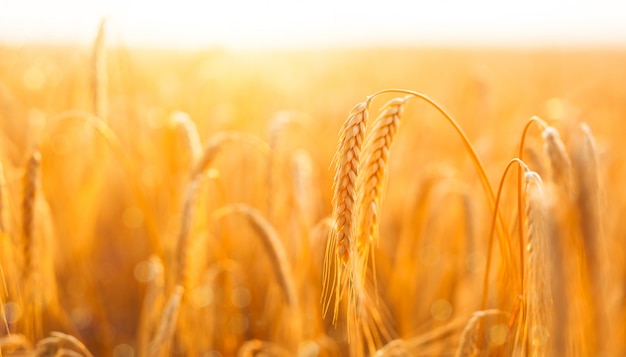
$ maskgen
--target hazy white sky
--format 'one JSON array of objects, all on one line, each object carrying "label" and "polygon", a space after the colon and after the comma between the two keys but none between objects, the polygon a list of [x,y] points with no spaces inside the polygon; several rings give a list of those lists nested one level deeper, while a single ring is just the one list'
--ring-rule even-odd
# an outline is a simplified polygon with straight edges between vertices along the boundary
[{"label": "hazy white sky", "polygon": [[98,1],[62,0],[0,0],[0,42],[51,41],[90,43],[95,35],[100,20],[105,14],[109,18],[111,36],[127,45],[161,45],[183,47],[220,45],[232,47],[294,47],[327,45],[400,43],[509,44],[619,44],[626,47],[626,0],[604,0],[584,2],[545,0],[507,1],[489,0],[454,1],[450,0],[411,1],[407,0],[374,1],[306,0],[207,0],[203,1],[121,0]]}]

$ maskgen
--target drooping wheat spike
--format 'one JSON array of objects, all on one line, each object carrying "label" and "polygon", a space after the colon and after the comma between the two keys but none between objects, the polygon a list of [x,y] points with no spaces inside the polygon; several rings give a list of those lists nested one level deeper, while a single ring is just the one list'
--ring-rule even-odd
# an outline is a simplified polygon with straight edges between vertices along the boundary
[{"label": "drooping wheat spike", "polygon": [[281,190],[281,181],[286,172],[284,162],[281,153],[285,152],[286,146],[288,140],[298,140],[298,135],[292,135],[292,131],[288,129],[298,127],[304,130],[307,126],[307,115],[296,111],[279,111],[273,116],[268,125],[268,143],[271,150],[267,164],[266,187],[267,189],[265,213],[270,222],[276,223],[276,219],[286,212],[281,211],[286,204],[287,199],[285,190]]},{"label": "drooping wheat spike", "polygon": [[582,134],[574,150],[573,154],[576,188],[577,208],[579,212],[579,221],[590,270],[599,267],[600,229],[600,204],[599,200],[600,188],[598,173],[598,166],[597,151],[594,137],[590,129],[585,123],[580,126]]},{"label": "drooping wheat spike", "polygon": [[357,205],[358,209],[358,255],[366,258],[362,268],[366,268],[369,248],[377,243],[379,231],[379,222],[382,202],[388,174],[388,163],[391,146],[397,133],[404,104],[410,97],[406,97],[393,99],[384,105],[381,113],[374,123],[372,129],[364,142],[364,158],[361,162],[359,180],[358,185],[359,189]]},{"label": "drooping wheat spike", "polygon": [[[32,345],[26,336],[20,334],[12,333],[11,334],[0,336],[0,356],[12,356],[16,355],[20,356],[20,353],[26,353],[24,352],[32,350]],[[26,356],[30,356],[27,353]]]},{"label": "drooping wheat spike", "polygon": [[51,332],[51,336],[48,337],[41,340],[37,343],[36,356],[65,356],[88,357],[94,357],[83,343],[79,340],[76,337],[59,332]]},{"label": "drooping wheat spike", "polygon": [[283,292],[286,303],[293,311],[297,311],[299,307],[297,289],[292,273],[292,269],[282,242],[274,228],[268,220],[256,209],[244,204],[233,204],[221,208],[214,212],[215,217],[221,217],[235,213],[243,215],[260,240],[265,251],[269,258],[277,280]]},{"label": "drooping wheat spike", "polygon": [[457,348],[455,356],[458,357],[463,357],[478,356],[483,354],[483,343],[478,340],[484,338],[479,335],[480,323],[488,317],[506,316],[507,314],[499,310],[493,309],[487,310],[477,311],[473,313],[462,332],[458,348]]},{"label": "drooping wheat spike", "polygon": [[39,152],[35,151],[30,157],[27,163],[23,181],[22,210],[22,225],[23,263],[23,272],[25,277],[28,277],[36,271],[38,259],[37,255],[37,249],[34,235],[35,221],[35,208],[39,184],[41,156]]},{"label": "drooping wheat spike", "polygon": [[341,131],[338,148],[335,157],[336,169],[334,178],[333,213],[334,226],[328,239],[324,265],[322,298],[323,302],[323,311],[325,315],[332,299],[334,298],[334,321],[336,321],[341,298],[344,294],[348,290],[354,263],[351,259],[356,253],[354,238],[356,234],[356,211],[358,170],[360,166],[361,147],[363,143],[370,99],[356,105],[352,110]]},{"label": "drooping wheat spike", "polygon": [[568,196],[572,195],[572,170],[571,163],[569,156],[556,128],[548,126],[543,130],[542,135],[544,142],[544,148],[549,158],[551,169],[551,179],[557,186],[562,187]]},{"label": "drooping wheat spike", "polygon": [[214,135],[209,141],[205,147],[202,155],[195,163],[191,171],[190,178],[185,188],[182,204],[181,220],[177,235],[175,261],[175,283],[189,289],[188,281],[189,253],[189,238],[193,217],[194,208],[201,182],[202,174],[210,165],[226,142],[235,138],[237,134],[220,132]]},{"label": "drooping wheat spike", "polygon": [[191,171],[191,179],[196,178],[203,174],[208,168],[224,145],[229,142],[241,142],[249,144],[264,154],[268,154],[271,150],[266,143],[254,136],[249,134],[233,132],[218,132],[213,135],[205,146],[202,154]]},{"label": "drooping wheat spike", "polygon": [[188,290],[188,277],[190,236],[194,212],[195,203],[201,186],[203,174],[210,166],[226,143],[234,141],[239,141],[249,143],[263,153],[269,152],[267,145],[256,137],[250,135],[231,132],[220,132],[213,135],[209,140],[205,147],[201,157],[197,160],[190,172],[190,177],[186,187],[183,199],[180,225],[176,243],[175,264],[175,282]]},{"label": "drooping wheat spike", "polygon": [[608,261],[605,243],[602,234],[601,190],[599,172],[598,153],[594,137],[588,125],[584,123],[580,125],[580,131],[573,149],[572,158],[574,172],[575,192],[575,202],[579,233],[584,251],[583,258],[587,276],[587,289],[590,289],[590,309],[593,313],[592,326],[587,334],[595,333],[594,349],[601,355],[605,354],[608,343],[603,336],[610,333],[610,326],[605,303],[601,300],[601,296],[606,296],[607,270],[606,260]]},{"label": "drooping wheat spike", "polygon": [[[552,296],[554,303],[553,322],[550,327],[551,335],[550,350],[547,351],[553,355],[568,355],[568,345],[571,340],[572,332],[573,317],[578,315],[569,312],[577,310],[565,302],[570,299],[573,283],[568,277],[568,265],[577,261],[571,253],[579,250],[574,247],[570,238],[573,227],[571,223],[571,207],[563,208],[563,199],[558,187],[551,186],[544,186],[547,202],[547,214],[544,218],[548,228],[549,243],[547,241],[549,257],[546,262],[546,267],[549,271]],[[575,340],[582,341],[580,338]]]},{"label": "drooping wheat spike", "polygon": [[182,157],[182,162],[184,170],[190,170],[196,163],[199,159],[202,153],[202,147],[196,124],[191,119],[187,113],[176,111],[171,116],[171,126],[176,135],[176,143],[177,155]]},{"label": "drooping wheat spike", "polygon": [[532,355],[545,355],[549,349],[554,310],[552,298],[551,273],[548,269],[548,261],[551,257],[550,252],[548,213],[547,208],[547,201],[540,176],[534,172],[530,171],[524,174],[526,201],[526,210],[525,214],[526,224],[526,253],[527,264],[525,264],[526,278],[523,305],[520,321],[521,327],[518,331],[518,340],[521,350]]},{"label": "drooping wheat spike", "polygon": [[43,294],[50,293],[41,287],[41,264],[41,258],[40,253],[42,249],[42,244],[35,232],[37,225],[44,222],[36,222],[36,209],[39,191],[41,163],[41,155],[36,149],[31,155],[28,160],[23,178],[23,182],[21,234],[22,254],[23,259],[22,268],[23,288],[25,292],[24,330],[27,336],[33,339],[43,336],[42,317],[42,312],[44,301]]},{"label": "drooping wheat spike", "polygon": [[93,53],[93,66],[92,79],[93,101],[94,114],[102,119],[107,120],[108,114],[108,86],[107,63],[106,45],[107,29],[107,19],[103,18],[100,23],[98,32],[94,42]]},{"label": "drooping wheat spike", "polygon": [[178,319],[178,315],[184,291],[184,287],[177,285],[174,289],[163,310],[155,335],[150,343],[150,356],[169,356],[172,340],[174,336]]}]

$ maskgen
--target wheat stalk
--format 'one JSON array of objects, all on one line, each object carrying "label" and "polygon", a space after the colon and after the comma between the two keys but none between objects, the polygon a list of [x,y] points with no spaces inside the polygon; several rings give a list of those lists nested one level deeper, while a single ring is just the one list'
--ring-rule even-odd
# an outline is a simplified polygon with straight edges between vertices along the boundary
[{"label": "wheat stalk", "polygon": [[291,266],[282,243],[276,231],[269,221],[266,220],[258,210],[244,204],[233,204],[223,207],[215,211],[213,215],[215,219],[223,217],[234,213],[243,215],[259,238],[265,251],[269,258],[277,280],[282,289],[285,300],[289,307],[294,311],[298,311],[299,306],[296,285],[293,278]]},{"label": "wheat stalk", "polygon": [[316,219],[318,210],[317,197],[315,194],[316,183],[314,178],[313,161],[310,154],[304,150],[300,149],[293,152],[291,159],[291,169],[293,181],[294,199],[299,212],[306,228],[311,229]]},{"label": "wheat stalk", "polygon": [[201,184],[204,172],[208,169],[226,143],[236,141],[247,142],[263,153],[268,153],[269,150],[266,144],[255,137],[250,135],[228,132],[220,132],[213,135],[206,145],[202,154],[193,167],[190,172],[190,178],[186,186],[183,198],[183,204],[180,225],[177,236],[175,259],[175,282],[188,290],[188,278],[190,234],[195,204]]},{"label": "wheat stalk", "polygon": [[92,81],[93,95],[93,102],[94,114],[102,119],[106,120],[108,116],[108,95],[107,91],[108,85],[106,48],[107,19],[103,18],[100,23],[99,29],[94,43],[93,52],[93,77]]},{"label": "wheat stalk", "polygon": [[184,291],[184,287],[177,285],[174,289],[163,310],[163,312],[154,337],[153,338],[150,343],[150,356],[166,356],[170,355],[170,351],[172,340],[174,336],[178,318],[178,316]]},{"label": "wheat stalk", "polygon": [[144,357],[148,355],[148,348],[151,335],[155,327],[157,320],[157,313],[163,298],[165,286],[163,265],[160,259],[156,256],[151,256],[148,262],[153,275],[149,283],[145,296],[139,323],[138,331],[138,343],[139,355]]},{"label": "wheat stalk", "polygon": [[602,232],[602,218],[600,200],[601,196],[599,170],[598,153],[594,137],[588,125],[584,123],[580,125],[580,132],[573,149],[572,156],[574,179],[576,189],[575,196],[575,209],[577,214],[578,228],[584,251],[583,255],[585,262],[583,266],[586,271],[587,278],[586,282],[591,306],[587,308],[593,313],[591,324],[586,333],[591,336],[591,347],[600,354],[604,354],[607,347],[607,341],[602,337],[610,331],[609,318],[604,305],[599,298],[606,295],[606,255]]}]

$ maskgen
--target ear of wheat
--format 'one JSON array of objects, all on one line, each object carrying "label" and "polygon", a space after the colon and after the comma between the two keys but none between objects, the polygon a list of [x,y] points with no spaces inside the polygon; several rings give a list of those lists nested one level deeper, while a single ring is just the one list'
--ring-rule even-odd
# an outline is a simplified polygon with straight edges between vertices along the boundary
[{"label": "ear of wheat", "polygon": [[547,220],[547,202],[541,178],[534,172],[530,171],[525,173],[524,179],[527,200],[525,213],[527,229],[526,239],[527,261],[525,265],[526,277],[523,305],[520,320],[521,327],[517,330],[519,345],[522,353],[528,353],[532,355],[544,355],[549,351],[550,339],[550,328],[553,323],[553,308],[551,277],[547,262],[550,257],[549,246],[549,224]]},{"label": "ear of wheat", "polygon": [[[384,105],[381,113],[374,123],[371,131],[367,137],[364,145],[365,159],[361,161],[358,189],[359,194],[358,201],[358,246],[359,256],[367,257],[369,247],[376,244],[378,240],[379,225],[381,206],[384,195],[384,190],[388,174],[388,162],[392,145],[399,126],[404,104],[409,97],[395,98]],[[366,266],[367,262],[362,265]]]},{"label": "ear of wheat", "polygon": [[356,254],[356,248],[354,238],[356,234],[357,188],[358,170],[360,166],[361,149],[363,142],[368,112],[369,100],[357,104],[352,110],[341,131],[339,143],[335,158],[336,168],[334,179],[333,212],[334,226],[328,239],[323,272],[323,310],[324,316],[334,298],[334,309],[333,320],[336,321],[342,296],[351,288],[351,280],[354,269],[359,269],[355,262]]}]

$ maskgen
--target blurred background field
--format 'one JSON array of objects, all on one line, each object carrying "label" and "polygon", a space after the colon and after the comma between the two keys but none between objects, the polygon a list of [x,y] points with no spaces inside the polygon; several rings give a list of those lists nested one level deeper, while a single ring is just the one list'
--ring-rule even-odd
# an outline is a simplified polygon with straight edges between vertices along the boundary
[{"label": "blurred background field", "polygon": [[[564,342],[541,352],[558,351],[573,355],[626,355],[626,253],[620,219],[626,211],[624,135],[626,131],[626,48],[618,45],[580,46],[409,45],[383,44],[305,48],[250,48],[214,45],[197,48],[160,49],[155,46],[130,46],[110,35],[99,53],[97,44],[31,43],[0,42],[0,156],[2,167],[2,227],[0,261],[2,272],[2,355],[23,355],[54,330],[75,336],[96,356],[200,355],[211,356],[249,355],[251,350],[263,350],[270,355],[345,355],[349,352],[345,325],[333,326],[331,316],[322,317],[320,299],[327,228],[324,222],[332,213],[334,158],[341,127],[353,105],[384,88],[406,88],[424,93],[446,108],[465,131],[484,164],[489,180],[495,188],[509,159],[516,157],[524,125],[535,114],[558,129],[570,155],[576,153],[579,123],[589,124],[597,146],[599,187],[597,259],[576,245],[564,249],[570,262],[563,302],[555,297],[554,306],[567,305],[570,310],[556,325],[568,331]],[[407,103],[389,161],[388,183],[381,211],[381,240],[375,251],[381,311],[386,310],[393,337],[407,342],[410,355],[455,355],[465,325],[480,306],[492,214],[471,161],[458,138],[436,110],[418,100]],[[176,291],[177,245],[181,234],[190,172],[198,160],[197,149],[222,132],[246,133],[260,142],[238,141],[225,145],[202,177],[192,216],[188,275],[178,317],[168,339],[158,340],[167,301]],[[278,233],[296,291],[298,306],[287,306],[274,267],[254,228],[235,215],[216,216],[223,206],[239,202],[258,210]],[[489,306],[510,313],[517,295],[502,270],[505,260],[494,247]],[[539,131],[529,130],[525,162],[549,184],[550,167]],[[517,218],[514,175],[508,175],[501,209],[512,238]],[[500,338],[496,329],[484,336],[489,345],[482,355],[519,351],[512,340]],[[33,203],[25,199],[30,178],[27,164],[37,149],[41,158]],[[391,94],[385,94],[373,101],[372,121]],[[105,130],[94,130],[93,123],[107,124]],[[492,320],[494,328],[508,325]]]}]

